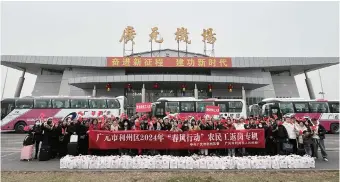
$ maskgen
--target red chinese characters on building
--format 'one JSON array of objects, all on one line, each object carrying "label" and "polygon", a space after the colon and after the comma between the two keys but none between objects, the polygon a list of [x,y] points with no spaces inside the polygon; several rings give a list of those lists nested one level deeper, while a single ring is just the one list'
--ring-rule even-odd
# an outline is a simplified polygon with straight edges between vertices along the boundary
[{"label": "red chinese characters on building", "polygon": [[225,68],[232,67],[232,62],[230,57],[215,57],[211,58],[207,57],[189,57],[185,58],[169,57],[107,57],[107,67],[161,67],[176,68],[180,67],[189,68],[189,67],[196,68]]}]

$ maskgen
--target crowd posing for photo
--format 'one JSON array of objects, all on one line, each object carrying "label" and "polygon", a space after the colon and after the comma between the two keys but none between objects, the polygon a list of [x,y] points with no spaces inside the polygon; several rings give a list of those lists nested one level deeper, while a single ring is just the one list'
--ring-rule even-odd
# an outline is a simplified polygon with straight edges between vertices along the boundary
[{"label": "crowd posing for photo", "polygon": [[[30,145],[35,144],[35,159],[37,159],[39,154],[39,147],[43,148],[45,147],[49,148],[49,158],[63,157],[68,154],[76,155],[80,154],[85,155],[89,154],[98,155],[118,155],[122,154],[135,155],[152,155],[156,154],[179,155],[183,156],[195,153],[202,155],[217,155],[222,156],[227,155],[231,156],[260,155],[284,155],[293,154],[304,155],[306,154],[315,158],[319,158],[318,153],[318,148],[320,148],[323,160],[328,161],[324,143],[326,129],[315,119],[295,118],[294,116],[286,118],[280,119],[274,116],[266,118],[254,117],[236,119],[230,118],[214,118],[210,117],[200,118],[190,117],[183,119],[170,116],[163,118],[156,118],[145,115],[141,117],[136,114],[135,116],[130,118],[122,117],[79,118],[75,120],[67,118],[56,123],[53,122],[53,117],[46,120],[39,119],[29,131],[29,135],[25,138],[24,145]],[[223,149],[205,149],[197,151],[189,150],[164,150],[160,151],[152,150],[135,150],[125,149],[105,151],[89,151],[88,142],[89,139],[88,134],[90,130],[124,131],[131,130],[150,130],[183,132],[193,130],[246,130],[249,129],[263,129],[265,133],[265,149],[251,148]],[[76,152],[69,148],[71,136],[76,134],[78,137],[76,148]]]}]

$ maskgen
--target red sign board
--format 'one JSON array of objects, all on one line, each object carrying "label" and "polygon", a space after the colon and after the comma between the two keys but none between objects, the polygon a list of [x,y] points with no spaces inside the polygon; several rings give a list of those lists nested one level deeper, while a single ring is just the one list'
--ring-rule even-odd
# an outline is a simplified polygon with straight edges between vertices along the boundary
[{"label": "red sign board", "polygon": [[188,68],[227,68],[232,67],[232,62],[230,57],[175,57],[107,57],[107,67],[154,67],[181,68],[179,67]]},{"label": "red sign board", "polygon": [[138,130],[120,131],[109,131],[93,130],[89,132],[89,148],[94,149],[150,149],[197,149],[240,148],[265,148],[264,129],[251,129],[249,130],[209,130],[193,131],[181,132],[159,131]]},{"label": "red sign board", "polygon": [[136,103],[136,112],[151,112],[152,104],[153,103]]},{"label": "red sign board", "polygon": [[206,110],[205,113],[209,115],[219,115],[220,114],[220,110],[219,106],[206,106]]}]

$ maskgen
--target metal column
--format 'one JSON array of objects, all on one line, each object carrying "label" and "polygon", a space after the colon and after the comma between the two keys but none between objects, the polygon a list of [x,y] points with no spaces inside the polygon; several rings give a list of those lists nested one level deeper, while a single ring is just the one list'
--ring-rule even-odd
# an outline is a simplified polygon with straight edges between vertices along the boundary
[{"label": "metal column", "polygon": [[93,92],[92,93],[92,97],[96,97],[96,85],[94,85]]},{"label": "metal column", "polygon": [[198,93],[197,84],[195,84],[194,93],[195,100],[196,99],[198,99]]},{"label": "metal column", "polygon": [[18,82],[17,87],[15,92],[14,97],[20,97],[21,93],[25,78],[25,74],[26,70],[23,70],[22,75],[19,79]]},{"label": "metal column", "polygon": [[311,99],[315,99],[315,95],[311,81],[308,77],[307,73],[308,72],[304,71],[305,77],[305,81],[307,88],[310,98]]},{"label": "metal column", "polygon": [[142,101],[144,104],[145,100],[146,95],[144,94],[146,94],[145,89],[145,84],[143,84],[142,89]]},{"label": "metal column", "polygon": [[246,100],[246,93],[243,85],[242,88],[242,98],[244,101],[245,105],[247,105]]}]

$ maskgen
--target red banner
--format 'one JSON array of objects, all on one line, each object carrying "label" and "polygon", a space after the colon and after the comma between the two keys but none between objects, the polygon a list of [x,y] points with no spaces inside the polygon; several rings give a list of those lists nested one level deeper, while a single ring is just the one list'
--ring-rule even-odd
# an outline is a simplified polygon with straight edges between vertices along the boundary
[{"label": "red banner", "polygon": [[182,132],[158,131],[137,130],[125,131],[115,131],[113,132],[109,131],[93,130],[89,132],[89,149],[157,149],[163,150],[168,149],[214,149],[223,148],[221,149],[230,148],[264,148],[265,146],[264,129],[252,129],[250,130],[206,130]]},{"label": "red banner", "polygon": [[182,58],[174,57],[107,57],[107,67],[156,67],[173,68],[177,68],[181,67],[186,68],[228,68],[232,67],[232,62],[230,57],[180,57]]},{"label": "red banner", "polygon": [[205,113],[209,115],[219,115],[220,114],[220,110],[219,106],[206,106],[206,110]]},{"label": "red banner", "polygon": [[136,103],[136,112],[151,112],[152,104],[153,103]]}]

